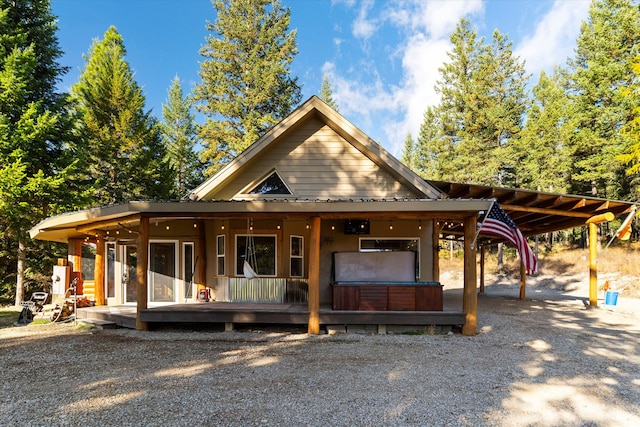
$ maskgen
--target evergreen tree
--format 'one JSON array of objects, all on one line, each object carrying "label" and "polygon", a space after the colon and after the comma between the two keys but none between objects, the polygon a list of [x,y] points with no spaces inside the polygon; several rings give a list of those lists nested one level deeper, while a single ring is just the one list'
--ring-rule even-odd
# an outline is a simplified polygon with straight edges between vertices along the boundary
[{"label": "evergreen tree", "polygon": [[600,197],[627,198],[628,180],[624,173],[624,165],[619,161],[619,156],[628,144],[625,134],[620,132],[633,117],[631,99],[622,95],[621,88],[628,87],[633,84],[632,62],[640,44],[640,10],[629,0],[597,0],[592,3],[587,22],[583,23],[578,39],[575,57],[569,61],[570,71],[567,89],[574,105],[576,128],[569,142],[571,152],[570,191],[579,194],[590,194],[594,182]]},{"label": "evergreen tree", "polygon": [[569,166],[569,159],[566,143],[572,131],[570,105],[561,83],[562,70],[557,69],[553,76],[549,76],[542,70],[538,83],[532,90],[533,100],[527,113],[528,119],[522,133],[522,138],[513,146],[514,157],[521,166],[518,170],[518,177],[519,187],[528,189],[554,192],[568,192],[566,177],[567,178]]},{"label": "evergreen tree", "polygon": [[525,88],[528,80],[523,64],[512,52],[512,43],[498,31],[494,32],[491,45],[485,46],[482,39],[478,40],[475,31],[468,20],[462,19],[451,36],[453,48],[448,54],[450,61],[440,68],[441,78],[436,85],[436,90],[441,96],[440,105],[427,111],[419,139],[420,160],[427,163],[418,167],[434,179],[495,185],[514,185],[516,164],[509,146],[518,140],[527,103]]},{"label": "evergreen tree", "polygon": [[5,296],[12,295],[15,288],[15,304],[24,299],[24,289],[30,286],[44,288],[55,258],[56,247],[29,239],[28,230],[39,221],[50,215],[62,212],[75,206],[74,195],[68,193],[74,174],[74,147],[70,138],[71,121],[67,111],[68,105],[66,95],[56,91],[56,84],[67,70],[57,62],[63,53],[58,45],[56,19],[52,13],[48,0],[0,0],[0,238],[0,285]]},{"label": "evergreen tree", "polygon": [[421,125],[416,148],[416,172],[426,179],[441,180],[450,180],[455,175],[451,169],[455,152],[452,140],[453,139],[442,135],[443,128],[440,121],[440,116],[435,108],[429,106],[425,112],[423,122]]},{"label": "evergreen tree", "polygon": [[402,163],[403,163],[411,169],[413,170],[416,165],[416,155],[415,144],[413,139],[411,133],[408,133],[403,146],[401,158]]},{"label": "evergreen tree", "polygon": [[167,159],[175,175],[175,189],[178,196],[183,195],[200,184],[203,180],[204,165],[200,162],[196,150],[199,140],[197,133],[198,129],[192,109],[191,100],[183,94],[179,78],[176,75],[169,89],[167,103],[162,105],[163,121],[161,128],[164,143],[167,148]]},{"label": "evergreen tree", "polygon": [[629,200],[638,201],[640,198],[640,55],[636,56],[633,64],[634,78],[633,84],[628,88],[622,88],[622,96],[629,98],[629,104],[633,106],[633,117],[623,130],[625,134],[628,143],[623,152],[618,158],[627,166],[626,173],[631,178],[631,182],[635,191],[629,195]]},{"label": "evergreen tree", "polygon": [[515,187],[517,184],[515,178],[518,166],[512,148],[518,142],[523,125],[524,116],[528,103],[526,88],[529,77],[526,73],[524,63],[513,54],[511,41],[496,29],[492,37],[492,42],[479,58],[479,64],[474,77],[474,90],[476,99],[484,99],[482,111],[476,109],[468,121],[474,125],[468,128],[476,130],[470,137],[481,137],[481,149],[476,152],[475,161],[478,165],[477,174],[473,179],[477,182]]},{"label": "evergreen tree", "polygon": [[216,33],[207,37],[207,43],[199,52],[206,59],[201,64],[200,77],[203,81],[194,88],[195,108],[207,115],[207,120],[200,130],[200,135],[205,144],[202,154],[202,160],[210,165],[207,171],[209,175],[214,173],[290,113],[300,100],[301,95],[297,80],[289,75],[289,67],[298,51],[295,30],[288,32],[291,10],[282,7],[279,0],[216,0],[213,5],[218,15],[215,24],[208,24],[207,29]]},{"label": "evergreen tree", "polygon": [[162,142],[157,120],[148,112],[144,112],[145,100],[142,90],[134,80],[133,73],[125,59],[126,53],[122,37],[112,25],[106,32],[102,40],[95,40],[85,58],[86,65],[78,81],[71,90],[78,104],[78,113],[81,119],[78,131],[88,148],[88,175],[94,183],[93,205],[106,205],[140,199],[167,199],[171,197],[174,179],[166,159],[166,149]]},{"label": "evergreen tree", "polygon": [[332,98],[333,92],[332,87],[329,80],[327,75],[325,74],[323,77],[320,91],[319,96],[321,100],[322,100],[329,106],[337,112],[339,111],[338,103]]},{"label": "evergreen tree", "polygon": [[478,65],[478,57],[482,49],[482,39],[478,40],[476,32],[468,19],[461,19],[450,38],[454,49],[446,54],[451,60],[438,69],[442,78],[436,82],[435,90],[441,97],[440,106],[436,109],[439,117],[440,133],[442,138],[449,139],[454,147],[458,146],[463,137],[462,132],[465,128],[465,119],[468,115],[471,98],[470,91],[473,84],[473,76]]},{"label": "evergreen tree", "polygon": [[290,20],[290,9],[282,7],[279,0],[216,0],[213,5],[218,15],[215,24],[207,24],[207,30],[216,32],[206,38],[207,43],[199,52],[205,59],[201,64],[200,75],[202,82],[195,87],[194,94],[197,109],[206,115],[207,119],[201,130],[200,134],[205,144],[202,154],[203,160],[211,165],[207,172],[212,174],[265,133],[273,126],[290,113],[302,96],[296,79],[290,76],[289,66],[297,53],[296,30],[288,31]]}]

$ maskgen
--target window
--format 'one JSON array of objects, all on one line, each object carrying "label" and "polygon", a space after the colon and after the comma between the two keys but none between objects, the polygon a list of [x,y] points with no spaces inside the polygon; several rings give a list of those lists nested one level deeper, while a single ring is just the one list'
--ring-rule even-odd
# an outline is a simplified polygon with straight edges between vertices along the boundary
[{"label": "window", "polygon": [[290,238],[290,277],[304,277],[304,251],[303,236],[293,236],[293,234]]},{"label": "window", "polygon": [[95,268],[96,247],[96,243],[83,243],[81,248],[82,252],[81,269],[82,267],[82,276],[83,280],[91,281],[94,280]]},{"label": "window", "polygon": [[154,302],[176,302],[175,285],[177,258],[177,242],[150,242],[149,247],[149,301]]},{"label": "window", "polygon": [[279,176],[275,170],[274,172],[264,179],[261,182],[248,192],[248,194],[267,195],[290,195],[292,194],[280,176]]},{"label": "window", "polygon": [[217,235],[217,248],[216,252],[217,254],[217,276],[224,276],[225,274],[225,235]]},{"label": "window", "polygon": [[109,242],[106,246],[106,297],[111,298],[115,297],[115,290],[116,268],[116,246],[114,242]]},{"label": "window", "polygon": [[249,253],[249,264],[258,276],[276,276],[276,256],[277,252],[275,235],[247,235],[240,234],[236,236],[236,276],[243,276],[243,266],[247,252],[247,244],[249,243],[255,254],[255,266],[251,257]]}]

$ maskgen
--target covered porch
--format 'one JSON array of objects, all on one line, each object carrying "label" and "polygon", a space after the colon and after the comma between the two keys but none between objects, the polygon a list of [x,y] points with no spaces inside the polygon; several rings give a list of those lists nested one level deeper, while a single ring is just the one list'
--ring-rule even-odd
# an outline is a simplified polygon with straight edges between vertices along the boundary
[{"label": "covered porch", "polygon": [[[31,231],[39,237],[58,238],[69,243],[71,259],[78,265],[78,242],[95,242],[94,279],[94,314],[104,312],[131,312],[135,306],[135,328],[143,330],[158,322],[271,323],[306,324],[309,333],[320,333],[321,325],[460,325],[464,334],[476,334],[477,301],[476,252],[473,246],[478,218],[491,204],[491,200],[393,199],[394,200],[288,201],[263,200],[194,202],[132,202],[122,205],[88,210],[46,220]],[[363,245],[384,241],[410,241],[419,257],[419,266],[415,272],[415,282],[439,282],[438,250],[440,235],[445,223],[459,223],[465,230],[465,249],[464,296],[456,307],[446,306],[442,312],[405,305],[398,309],[334,310],[331,305],[332,253],[343,251],[360,251]],[[250,224],[255,234],[274,236],[274,269],[252,283],[254,290],[266,291],[268,298],[237,298],[239,285],[248,283],[239,268],[242,237],[250,232],[237,224]],[[157,286],[165,280],[153,267],[160,258],[152,252],[161,243],[173,240],[192,250],[188,258],[193,271],[191,275],[177,255],[178,267],[175,279],[181,281],[183,288],[171,288],[165,293]],[[109,297],[109,277],[117,277],[109,267],[108,245],[121,244],[135,255],[134,269],[131,264],[126,268],[128,288],[135,282],[135,300],[126,300],[128,292],[115,301]],[[366,221],[369,228],[365,234],[347,231],[348,222],[354,220]],[[205,303],[196,302],[200,290],[210,290],[216,301]],[[184,299],[174,296],[164,303],[154,304],[154,297],[167,294],[185,295]],[[302,247],[299,252],[293,251],[292,236],[299,236]],[[296,283],[296,296],[291,295],[290,283]]]}]

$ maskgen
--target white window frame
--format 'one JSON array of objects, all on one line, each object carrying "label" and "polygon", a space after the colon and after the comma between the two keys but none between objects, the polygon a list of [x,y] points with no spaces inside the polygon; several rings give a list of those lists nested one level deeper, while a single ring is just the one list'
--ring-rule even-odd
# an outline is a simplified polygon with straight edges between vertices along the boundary
[{"label": "white window frame", "polygon": [[[181,274],[179,259],[179,241],[172,239],[150,239],[147,248],[149,256],[147,262],[147,298],[148,302],[156,304],[173,304],[180,301],[181,297],[178,293],[179,291],[178,281]],[[166,243],[170,243],[174,245],[174,262],[175,270],[173,280],[173,286],[174,296],[173,301],[154,301],[153,283],[152,276],[153,272],[151,270],[151,245],[155,243],[161,244]]]},{"label": "white window frame", "polygon": [[[216,236],[216,270],[217,276],[225,276],[226,270],[226,234],[220,234]],[[220,239],[222,239],[222,252],[220,252]],[[220,262],[222,259],[222,273],[220,270]]]},{"label": "white window frame", "polygon": [[[114,241],[106,241],[105,244],[104,269],[105,273],[104,288],[104,294],[107,300],[115,300],[118,293],[117,289],[119,284],[118,280],[119,262],[117,254],[117,243]],[[109,295],[108,285],[109,279],[109,255],[110,251],[113,251],[113,271],[111,272],[113,276],[111,279],[114,284],[113,295]]]},{"label": "white window frame", "polygon": [[237,253],[238,244],[237,243],[239,238],[245,239],[249,236],[258,237],[268,237],[273,238],[274,242],[274,274],[272,275],[264,274],[266,273],[259,271],[255,271],[259,276],[266,277],[277,277],[278,273],[278,238],[277,234],[235,234],[234,247],[235,255],[234,262],[234,266],[233,268],[236,276],[240,277],[244,277],[244,271],[237,271],[238,265],[238,260],[241,254]]},{"label": "white window frame", "polygon": [[[283,179],[281,174],[279,173],[277,169],[271,169],[269,172],[262,176],[245,187],[240,193],[243,197],[254,198],[275,198],[290,197],[294,195],[294,193],[288,183]],[[275,173],[280,180],[282,182],[289,193],[275,194],[255,194],[249,193],[268,178]]]},{"label": "white window frame", "polygon": [[[305,252],[304,241],[304,236],[296,235],[291,235],[290,238],[290,247],[289,245],[290,250],[289,271],[289,277],[295,277],[297,278],[304,277],[305,266],[304,257]],[[300,259],[302,264],[301,265],[300,275],[292,275],[292,259]],[[300,239],[300,255],[293,255],[293,239]]]}]

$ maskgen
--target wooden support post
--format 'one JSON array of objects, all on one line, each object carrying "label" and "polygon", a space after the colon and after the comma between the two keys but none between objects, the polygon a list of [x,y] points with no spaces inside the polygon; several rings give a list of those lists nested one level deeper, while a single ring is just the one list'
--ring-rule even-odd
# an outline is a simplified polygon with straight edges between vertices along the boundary
[{"label": "wooden support post", "polygon": [[137,242],[137,264],[136,268],[137,280],[137,299],[136,322],[136,330],[147,330],[148,326],[146,322],[141,322],[141,311],[147,309],[148,289],[147,283],[148,277],[148,265],[149,227],[149,218],[143,215],[140,220],[139,231]]},{"label": "wooden support post", "polygon": [[103,235],[98,235],[96,238],[96,252],[94,264],[94,287],[95,304],[99,306],[106,304],[105,295],[105,241]]},{"label": "wooden support post", "polygon": [[598,301],[597,294],[597,236],[598,232],[596,223],[589,223],[589,297],[589,305],[593,307],[597,306]]},{"label": "wooden support post", "polygon": [[465,323],[462,328],[462,335],[475,335],[477,332],[477,288],[476,257],[475,245],[471,246],[476,235],[477,221],[477,216],[472,216],[464,219],[464,279],[463,302],[463,310],[466,315]]},{"label": "wooden support post", "polygon": [[586,221],[589,226],[589,268],[590,272],[589,279],[589,298],[590,306],[597,307],[597,262],[598,232],[597,223],[610,222],[616,217],[612,212],[606,212],[606,213],[593,216]]},{"label": "wooden support post", "polygon": [[[82,270],[81,269],[82,249],[83,239],[70,238],[68,242],[68,262],[71,263],[71,272],[80,274]],[[73,274],[71,278],[75,277]]]},{"label": "wooden support post", "polygon": [[521,300],[525,300],[526,294],[526,271],[524,263],[521,258],[520,263],[520,282],[519,299]]},{"label": "wooden support post", "polygon": [[433,245],[432,258],[432,281],[439,282],[440,280],[440,274],[439,251],[439,238],[442,227],[438,221],[434,220],[432,222],[432,241]]},{"label": "wooden support post", "polygon": [[310,219],[309,273],[308,294],[308,308],[309,312],[308,331],[309,334],[320,334],[319,314],[320,286],[320,241],[321,221],[319,217],[315,216]]},{"label": "wooden support post", "polygon": [[485,280],[484,282],[485,276],[485,247],[481,245],[480,250],[480,288],[479,292],[484,295],[485,289]]}]

